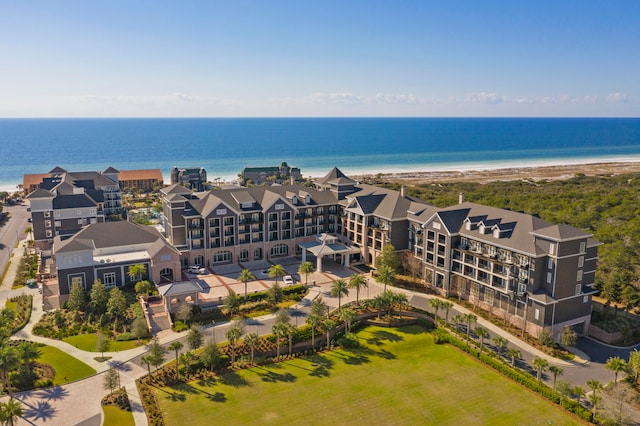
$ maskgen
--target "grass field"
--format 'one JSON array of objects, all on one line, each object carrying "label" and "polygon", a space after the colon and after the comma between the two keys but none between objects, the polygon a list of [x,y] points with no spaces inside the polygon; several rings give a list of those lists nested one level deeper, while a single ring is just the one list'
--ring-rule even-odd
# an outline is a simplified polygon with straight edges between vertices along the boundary
[{"label": "grass field", "polygon": [[[80,334],[78,335],[72,336],[62,339],[66,342],[82,350],[92,352],[96,352],[97,334]],[[120,341],[110,340],[109,348],[107,352],[121,351],[135,348],[148,343],[150,339],[145,339],[138,341],[139,340]]]},{"label": "grass field", "polygon": [[133,415],[130,411],[125,411],[116,406],[110,405],[108,406],[103,406],[104,418],[103,426],[135,426]]},{"label": "grass field", "polygon": [[53,381],[54,385],[62,384],[81,379],[95,374],[96,370],[62,351],[54,347],[45,345],[40,347],[41,354],[39,361],[50,365],[55,369],[56,373],[55,377]]},{"label": "grass field", "polygon": [[276,364],[228,374],[208,383],[194,382],[185,385],[155,389],[166,424],[209,425],[213,418],[217,424],[353,424],[398,425],[429,424],[500,425],[574,425],[582,424],[554,405],[487,368],[450,346],[434,344],[431,335],[417,325],[396,329],[369,327],[357,334],[363,348],[355,350],[338,350]]}]

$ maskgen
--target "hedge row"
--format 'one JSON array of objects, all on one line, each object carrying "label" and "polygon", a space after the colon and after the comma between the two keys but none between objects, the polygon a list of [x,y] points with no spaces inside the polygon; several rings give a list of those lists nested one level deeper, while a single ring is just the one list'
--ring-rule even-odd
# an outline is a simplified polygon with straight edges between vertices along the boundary
[{"label": "hedge row", "polygon": [[492,352],[480,354],[479,350],[475,346],[470,346],[453,335],[440,332],[437,337],[438,342],[446,342],[451,344],[463,351],[477,358],[482,362],[507,377],[537,393],[543,397],[556,404],[560,405],[584,420],[590,422],[592,421],[592,413],[585,407],[570,399],[563,397],[558,393],[544,383],[538,383],[537,379],[531,375],[519,369],[512,367],[500,358],[496,358]]},{"label": "hedge row", "polygon": [[24,328],[28,322],[32,313],[32,309],[33,295],[23,295],[13,297],[9,300],[16,303],[16,318],[20,322],[15,323],[11,333],[14,334]]}]

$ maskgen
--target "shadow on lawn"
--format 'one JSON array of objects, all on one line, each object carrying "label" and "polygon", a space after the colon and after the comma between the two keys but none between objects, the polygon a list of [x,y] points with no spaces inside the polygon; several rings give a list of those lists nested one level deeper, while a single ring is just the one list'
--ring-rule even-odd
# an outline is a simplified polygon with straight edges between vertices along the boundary
[{"label": "shadow on lawn", "polygon": [[333,368],[334,362],[324,356],[319,354],[315,354],[307,358],[311,364],[313,368],[312,373],[311,371],[310,376],[319,378],[326,377],[330,377],[330,370]]},{"label": "shadow on lawn", "polygon": [[291,373],[287,372],[283,374],[276,372],[271,369],[266,369],[262,367],[255,367],[249,371],[256,373],[260,377],[262,381],[271,383],[280,382],[284,382],[291,383],[296,381],[297,377]]},{"label": "shadow on lawn", "polygon": [[384,330],[376,330],[371,334],[373,335],[366,340],[367,344],[373,345],[380,346],[385,342],[399,342],[404,340],[404,338],[398,334],[394,333]]},{"label": "shadow on lawn", "polygon": [[222,375],[219,380],[221,384],[231,386],[237,388],[241,387],[250,386],[250,383],[246,379],[235,372],[229,372]]}]

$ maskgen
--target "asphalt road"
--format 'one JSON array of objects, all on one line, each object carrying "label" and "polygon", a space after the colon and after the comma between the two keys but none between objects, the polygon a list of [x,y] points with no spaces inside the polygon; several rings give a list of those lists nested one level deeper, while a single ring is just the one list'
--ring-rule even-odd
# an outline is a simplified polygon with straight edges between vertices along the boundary
[{"label": "asphalt road", "polygon": [[26,206],[19,205],[15,206],[4,206],[4,211],[10,214],[10,217],[4,226],[0,228],[0,244],[2,244],[2,249],[0,249],[0,274],[3,272],[10,259],[12,253],[15,248],[17,242],[25,238],[24,230],[26,229],[30,215]]}]

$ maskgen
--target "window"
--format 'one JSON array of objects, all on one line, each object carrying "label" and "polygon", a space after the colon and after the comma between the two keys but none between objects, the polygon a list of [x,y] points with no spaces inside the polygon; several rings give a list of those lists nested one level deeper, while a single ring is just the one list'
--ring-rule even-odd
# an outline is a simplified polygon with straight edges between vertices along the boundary
[{"label": "window", "polygon": [[535,320],[539,320],[540,313],[538,308],[536,308],[534,312],[534,316]]},{"label": "window", "polygon": [[69,275],[68,277],[69,289],[74,285],[80,284],[80,285],[84,287],[84,274],[76,274],[74,275]]},{"label": "window", "polygon": [[552,280],[552,274],[553,273],[549,272],[547,274],[547,283],[550,284],[551,284]]},{"label": "window", "polygon": [[109,272],[111,273],[107,273],[103,274],[103,283],[106,289],[107,288],[111,288],[116,286],[116,276],[115,272]]},{"label": "window", "polygon": [[584,256],[580,256],[578,259],[578,267],[580,267],[580,268],[584,266]]},{"label": "window", "polygon": [[60,217],[60,213],[61,214],[59,210],[55,210],[57,211],[54,211],[54,217]]},{"label": "window", "polygon": [[95,224],[97,223],[97,219],[95,218],[91,218],[90,221],[91,224]]},{"label": "window", "polygon": [[552,259],[550,257],[548,260],[548,268],[549,270],[553,269],[554,263]]},{"label": "window", "polygon": [[586,248],[586,244],[585,242],[581,242],[580,245],[580,251],[581,253],[585,252]]},{"label": "window", "polygon": [[583,276],[583,272],[582,270],[578,270],[577,273],[577,281],[582,281]]},{"label": "window", "polygon": [[286,256],[288,253],[288,246],[284,244],[278,244],[271,248],[271,256]]},{"label": "window", "polygon": [[576,285],[575,294],[578,295],[582,294],[582,285],[580,284],[578,284]]},{"label": "window", "polygon": [[249,259],[249,254],[248,250],[241,250],[239,254],[239,261],[248,261]]},{"label": "window", "polygon": [[45,226],[46,228],[50,228],[51,226],[51,221],[49,220],[45,220]]},{"label": "window", "polygon": [[44,217],[48,218],[49,216],[50,218],[50,214],[51,212],[49,211],[45,211],[44,213]]},{"label": "window", "polygon": [[492,305],[493,305],[494,297],[494,291],[493,289],[485,288],[484,299],[487,304]]},{"label": "window", "polygon": [[555,250],[555,244],[551,243],[549,247],[549,254],[552,255],[554,254]]},{"label": "window", "polygon": [[46,237],[52,237],[52,231],[50,230],[46,230]]},{"label": "window", "polygon": [[213,262],[214,264],[221,263],[230,263],[232,260],[232,253],[229,251],[224,251],[216,253],[213,256]]},{"label": "window", "polygon": [[55,227],[61,227],[61,221],[55,221],[54,223]]},{"label": "window", "polygon": [[262,249],[260,248],[256,248],[254,251],[254,260],[257,260],[262,259]]}]

